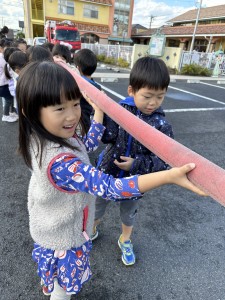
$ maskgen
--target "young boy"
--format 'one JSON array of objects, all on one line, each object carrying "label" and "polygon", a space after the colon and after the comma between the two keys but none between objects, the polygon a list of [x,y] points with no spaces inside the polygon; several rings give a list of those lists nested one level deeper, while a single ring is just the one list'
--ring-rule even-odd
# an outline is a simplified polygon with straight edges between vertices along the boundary
[{"label": "young boy", "polygon": [[[97,67],[97,60],[96,56],[91,50],[87,49],[81,49],[81,50],[77,52],[74,56],[74,63],[83,78],[100,90],[101,90],[101,86],[95,82],[93,78],[92,79],[92,75],[95,71]],[[90,117],[92,113],[92,107],[82,96],[80,104],[82,111],[82,120],[85,126],[85,130],[88,131],[90,127],[91,121],[90,122]]]},{"label": "young boy", "polygon": [[[130,80],[128,88],[128,97],[120,102],[123,107],[150,125],[172,138],[173,134],[172,128],[166,119],[161,105],[164,99],[170,80],[169,73],[167,67],[163,61],[157,58],[149,57],[142,57],[134,65],[130,74]],[[106,129],[101,142],[108,144],[103,152],[99,156],[97,167],[104,172],[119,178],[136,174],[144,174],[168,169],[168,165],[153,153],[141,144],[116,123],[106,115],[104,118],[104,125]],[[135,255],[133,251],[133,246],[130,239],[132,233],[134,222],[138,207],[138,201],[132,200],[120,203],[120,216],[122,223],[122,233],[119,238],[118,244],[122,252],[122,260],[125,265],[133,265],[135,262]],[[107,201],[98,197],[96,201],[95,226],[93,230],[92,241],[98,237],[98,232],[96,227],[99,223],[105,212],[106,207],[108,203]]]}]

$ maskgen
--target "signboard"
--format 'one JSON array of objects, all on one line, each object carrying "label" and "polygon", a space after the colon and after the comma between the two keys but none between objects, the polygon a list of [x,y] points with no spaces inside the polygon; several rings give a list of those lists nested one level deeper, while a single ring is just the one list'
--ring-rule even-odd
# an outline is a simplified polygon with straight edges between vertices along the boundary
[{"label": "signboard", "polygon": [[24,21],[19,21],[19,26],[20,28],[24,28]]},{"label": "signboard", "polygon": [[166,39],[165,35],[156,33],[155,35],[152,35],[149,46],[149,54],[153,56],[163,56],[164,51],[165,47],[165,43]]}]

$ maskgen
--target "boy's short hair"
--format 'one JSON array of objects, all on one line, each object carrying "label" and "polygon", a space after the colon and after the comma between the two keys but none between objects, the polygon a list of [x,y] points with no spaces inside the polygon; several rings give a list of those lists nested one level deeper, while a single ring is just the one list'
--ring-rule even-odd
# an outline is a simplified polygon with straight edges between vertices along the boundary
[{"label": "boy's short hair", "polygon": [[75,66],[79,67],[80,70],[83,75],[87,76],[91,76],[95,71],[97,67],[97,58],[95,54],[89,49],[80,49],[74,56],[74,62]]},{"label": "boy's short hair", "polygon": [[26,52],[27,57],[29,62],[40,61],[44,61],[46,60],[53,61],[53,57],[51,52],[47,49],[41,46],[41,45],[37,45],[35,46],[31,46]]},{"label": "boy's short hair", "polygon": [[55,44],[52,50],[52,55],[54,56],[58,55],[62,57],[66,60],[67,63],[70,63],[71,61],[71,52],[68,47],[62,44],[58,44],[60,43],[56,44]]},{"label": "boy's short hair", "polygon": [[134,92],[136,92],[142,88],[147,88],[156,90],[160,90],[167,89],[170,82],[170,77],[168,69],[164,61],[158,58],[152,57],[145,57],[138,59],[135,63],[130,74],[129,84],[132,88]]},{"label": "boy's short hair", "polygon": [[19,44],[23,44],[27,45],[27,44],[26,40],[22,39],[16,39],[18,40],[14,40],[12,44],[13,47],[18,47]]},{"label": "boy's short hair", "polygon": [[41,45],[41,46],[48,49],[51,53],[52,52],[54,45],[54,44],[50,42],[46,42]]},{"label": "boy's short hair", "polygon": [[12,70],[15,71],[16,69],[21,70],[26,65],[28,61],[26,53],[25,53],[21,51],[16,51],[12,53],[9,58],[8,63]]}]

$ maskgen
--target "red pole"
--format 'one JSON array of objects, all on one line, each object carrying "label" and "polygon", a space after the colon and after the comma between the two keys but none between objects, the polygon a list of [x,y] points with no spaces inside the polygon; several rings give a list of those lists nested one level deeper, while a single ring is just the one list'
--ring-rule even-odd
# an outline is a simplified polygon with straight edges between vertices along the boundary
[{"label": "red pole", "polygon": [[143,121],[139,119],[96,88],[71,69],[61,62],[60,64],[64,67],[72,74],[80,88],[83,91],[92,99],[94,103],[142,144],[159,157],[173,167],[178,167],[191,162],[196,163],[196,168],[188,174],[189,179],[192,182],[221,204],[221,205],[225,206],[225,170],[181,144],[170,138]]}]

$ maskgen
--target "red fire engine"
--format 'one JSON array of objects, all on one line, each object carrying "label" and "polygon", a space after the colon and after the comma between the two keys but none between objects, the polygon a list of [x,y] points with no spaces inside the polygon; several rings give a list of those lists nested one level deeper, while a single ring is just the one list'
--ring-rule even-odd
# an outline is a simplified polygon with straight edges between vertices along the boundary
[{"label": "red fire engine", "polygon": [[59,22],[51,20],[47,20],[45,26],[45,31],[46,39],[50,42],[54,44],[60,43],[61,41],[67,43],[69,43],[72,47],[71,53],[81,49],[81,44],[79,31],[78,30],[75,26],[75,24],[70,21],[66,20],[61,22]]}]

